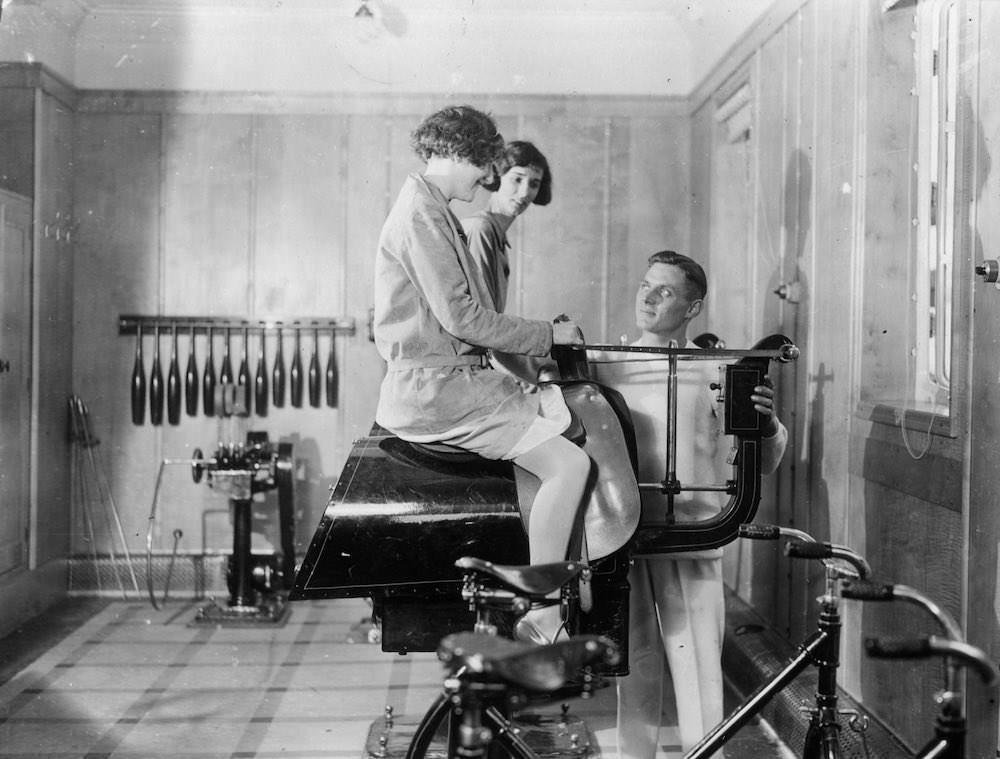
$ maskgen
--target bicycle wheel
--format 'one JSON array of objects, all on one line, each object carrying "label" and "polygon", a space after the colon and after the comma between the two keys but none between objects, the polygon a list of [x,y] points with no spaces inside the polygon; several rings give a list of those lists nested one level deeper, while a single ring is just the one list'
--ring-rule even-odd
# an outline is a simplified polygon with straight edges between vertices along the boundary
[{"label": "bicycle wheel", "polygon": [[442,726],[447,724],[451,711],[450,698],[442,692],[435,700],[429,708],[415,730],[413,737],[405,755],[405,759],[425,759],[430,745]]}]

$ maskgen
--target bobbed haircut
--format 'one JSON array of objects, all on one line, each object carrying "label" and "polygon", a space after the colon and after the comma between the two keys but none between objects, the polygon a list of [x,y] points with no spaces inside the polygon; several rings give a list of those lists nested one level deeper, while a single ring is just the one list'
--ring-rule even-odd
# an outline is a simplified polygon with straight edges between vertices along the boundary
[{"label": "bobbed haircut", "polygon": [[542,171],[542,176],[538,192],[532,204],[544,206],[550,202],[552,197],[552,175],[546,158],[531,142],[523,141],[511,141],[507,145],[502,158],[499,162],[497,168],[500,178],[514,166],[523,167],[535,167]]},{"label": "bobbed haircut", "polygon": [[463,105],[446,107],[425,118],[411,134],[410,144],[418,156],[425,162],[433,157],[439,157],[465,161],[477,167],[490,167],[501,159],[504,147],[504,140],[491,116],[472,107]]},{"label": "bobbed haircut", "polygon": [[688,256],[669,250],[653,253],[648,259],[648,265],[651,266],[658,263],[672,265],[681,269],[689,288],[687,294],[690,300],[703,300],[707,293],[707,277],[702,266]]}]

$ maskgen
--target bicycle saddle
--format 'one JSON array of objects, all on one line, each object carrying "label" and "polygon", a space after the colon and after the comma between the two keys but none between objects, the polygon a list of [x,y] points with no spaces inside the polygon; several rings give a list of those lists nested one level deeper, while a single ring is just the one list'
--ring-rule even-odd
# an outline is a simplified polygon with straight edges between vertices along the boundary
[{"label": "bicycle saddle", "polygon": [[489,575],[515,590],[533,596],[544,596],[556,591],[586,568],[583,563],[570,561],[533,565],[514,566],[510,565],[498,565],[488,561],[474,557],[466,556],[455,561],[455,566],[461,570],[478,572]]},{"label": "bicycle saddle", "polygon": [[452,674],[463,668],[466,675],[483,676],[488,680],[508,683],[530,691],[547,692],[560,689],[574,680],[582,693],[592,689],[592,678],[585,677],[577,680],[581,670],[587,667],[597,668],[617,663],[618,651],[613,642],[601,636],[585,635],[544,646],[512,641],[502,637],[480,633],[464,632],[446,636],[438,647],[438,658],[446,664]]}]

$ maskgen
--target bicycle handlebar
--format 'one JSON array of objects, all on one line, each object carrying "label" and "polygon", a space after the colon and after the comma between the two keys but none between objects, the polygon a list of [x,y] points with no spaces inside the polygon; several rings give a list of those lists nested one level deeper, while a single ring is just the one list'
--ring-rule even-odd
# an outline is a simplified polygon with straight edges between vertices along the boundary
[{"label": "bicycle handlebar", "polygon": [[845,598],[867,601],[888,601],[899,599],[910,601],[922,607],[937,620],[949,639],[956,642],[963,642],[964,638],[961,629],[951,615],[926,595],[909,586],[896,584],[889,584],[867,581],[845,581],[841,588],[841,595]]},{"label": "bicycle handlebar", "polygon": [[791,558],[818,559],[840,559],[853,566],[862,580],[870,576],[872,570],[866,559],[851,549],[846,547],[827,543],[797,541],[786,544],[785,554]]},{"label": "bicycle handlebar", "polygon": [[742,538],[764,540],[776,540],[783,536],[805,541],[816,542],[811,536],[804,532],[795,528],[782,527],[775,525],[747,523],[740,525],[738,529],[738,536]]},{"label": "bicycle handlebar", "polygon": [[957,659],[968,668],[973,669],[987,686],[995,685],[1000,676],[997,666],[987,656],[983,650],[962,641],[951,640],[937,636],[914,638],[869,638],[864,642],[868,655],[874,658],[895,659],[920,659],[935,656]]},{"label": "bicycle handlebar", "polygon": [[773,525],[743,524],[738,529],[738,537],[762,540],[776,540],[783,536],[793,538],[793,541],[786,545],[785,554],[791,558],[815,559],[823,560],[829,570],[834,568],[825,560],[839,559],[853,566],[862,581],[871,575],[871,569],[866,559],[848,547],[818,541],[809,534],[797,529]]}]

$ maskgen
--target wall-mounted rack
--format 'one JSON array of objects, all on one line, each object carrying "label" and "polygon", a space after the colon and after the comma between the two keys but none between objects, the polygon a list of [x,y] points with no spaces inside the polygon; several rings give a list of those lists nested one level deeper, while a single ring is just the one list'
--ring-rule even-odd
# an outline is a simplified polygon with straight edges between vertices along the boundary
[{"label": "wall-mounted rack", "polygon": [[[329,318],[313,317],[249,319],[240,317],[119,315],[119,335],[136,335],[130,391],[133,424],[141,425],[145,422],[148,387],[149,417],[153,425],[162,424],[165,403],[169,425],[179,424],[184,414],[195,417],[201,407],[205,416],[266,415],[270,405],[280,409],[286,402],[286,376],[292,408],[303,408],[306,389],[309,407],[337,406],[339,386],[335,343],[338,336],[356,334],[355,320],[351,317]],[[152,362],[147,376],[144,343],[152,342]],[[321,332],[327,352],[325,367],[320,360]],[[178,347],[178,338],[187,343],[186,363]],[[161,341],[168,340],[168,351],[161,362]],[[203,336],[204,350],[199,353],[195,345]],[[273,342],[273,354],[268,359],[267,342]],[[255,369],[251,371],[252,353],[256,354]],[[216,342],[221,342],[218,360],[215,352]],[[230,342],[237,340],[236,353]],[[285,351],[290,359],[286,369]],[[303,338],[312,345],[303,347]]]},{"label": "wall-mounted rack", "polygon": [[250,333],[275,332],[279,329],[288,330],[312,330],[339,335],[354,335],[356,331],[355,319],[351,317],[308,317],[251,319],[238,317],[214,316],[173,316],[119,315],[119,335],[135,335],[140,326],[144,334],[152,334],[157,328],[165,335],[172,327],[183,333],[207,334],[210,328],[217,334],[226,329],[237,330],[246,330]]}]

